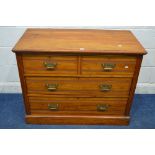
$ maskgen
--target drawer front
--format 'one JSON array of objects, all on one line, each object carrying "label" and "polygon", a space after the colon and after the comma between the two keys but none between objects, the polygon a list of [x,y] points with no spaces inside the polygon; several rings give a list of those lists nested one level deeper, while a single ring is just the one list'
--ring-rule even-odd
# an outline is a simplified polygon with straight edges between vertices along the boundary
[{"label": "drawer front", "polygon": [[32,114],[57,114],[67,114],[65,113],[74,114],[97,114],[102,115],[107,114],[122,115],[124,114],[127,101],[127,98],[64,98],[40,97],[29,97],[30,107]]},{"label": "drawer front", "polygon": [[73,95],[85,96],[100,97],[124,97],[128,97],[132,78],[70,78],[56,77],[58,78],[52,77],[48,78],[42,77],[38,78],[32,77],[26,77],[26,79],[28,91],[29,94],[35,94],[39,93],[44,94],[51,94],[56,95],[60,94]]},{"label": "drawer front", "polygon": [[77,57],[75,56],[56,56],[58,55],[50,56],[42,56],[24,55],[23,57],[24,73],[27,74],[48,74],[53,75],[60,74],[64,75],[65,74],[77,74]]},{"label": "drawer front", "polygon": [[128,56],[83,56],[82,58],[81,71],[83,75],[99,75],[116,76],[127,76],[132,77],[135,69],[136,59],[136,57]]}]

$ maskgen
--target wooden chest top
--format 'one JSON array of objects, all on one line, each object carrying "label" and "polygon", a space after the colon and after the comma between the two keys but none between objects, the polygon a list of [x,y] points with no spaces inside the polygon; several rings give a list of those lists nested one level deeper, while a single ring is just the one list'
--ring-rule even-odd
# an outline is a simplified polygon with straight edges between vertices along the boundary
[{"label": "wooden chest top", "polygon": [[13,49],[14,52],[55,52],[66,53],[70,52],[75,53],[95,53],[116,54],[146,54],[145,50],[134,36],[130,31],[110,30],[97,30],[75,29],[27,29],[27,30],[19,41]]}]

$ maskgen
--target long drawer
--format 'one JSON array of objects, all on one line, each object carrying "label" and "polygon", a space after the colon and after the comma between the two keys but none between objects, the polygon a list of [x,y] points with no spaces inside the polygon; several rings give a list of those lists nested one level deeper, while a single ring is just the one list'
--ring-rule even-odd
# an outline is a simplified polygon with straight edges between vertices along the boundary
[{"label": "long drawer", "polygon": [[24,73],[27,74],[46,74],[55,75],[60,74],[64,75],[65,74],[70,75],[77,74],[77,58],[76,56],[72,56],[50,55],[35,55],[37,56],[29,55],[24,55],[23,57]]},{"label": "long drawer", "polygon": [[63,98],[43,97],[29,97],[29,100],[31,112],[33,114],[68,114],[89,114],[108,115],[106,114],[112,115],[112,114],[116,115],[120,115],[124,114],[126,106],[127,100],[127,98]]},{"label": "long drawer", "polygon": [[50,94],[48,95],[55,94],[59,95],[63,94],[70,95],[70,96],[76,94],[80,96],[100,97],[128,97],[132,78],[75,78],[55,77],[26,77],[27,86],[28,92],[28,94]]},{"label": "long drawer", "polygon": [[121,76],[125,76],[132,77],[135,69],[136,61],[136,57],[130,56],[118,56],[106,55],[102,55],[100,56],[83,56],[81,62],[81,71],[83,75],[100,75],[115,76],[119,75]]}]

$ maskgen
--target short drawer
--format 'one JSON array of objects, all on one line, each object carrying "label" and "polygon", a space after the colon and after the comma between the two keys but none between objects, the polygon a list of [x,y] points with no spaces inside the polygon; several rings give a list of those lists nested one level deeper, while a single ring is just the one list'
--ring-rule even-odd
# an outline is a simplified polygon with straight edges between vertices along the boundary
[{"label": "short drawer", "polygon": [[56,77],[58,78],[52,77],[26,77],[27,86],[28,90],[28,94],[52,94],[59,95],[57,94],[72,95],[83,96],[102,97],[128,97],[132,78],[72,78]]},{"label": "short drawer", "polygon": [[118,115],[122,115],[126,112],[125,111],[127,100],[127,98],[64,98],[40,97],[29,97],[29,100],[31,112],[33,114],[68,114],[91,114],[106,115],[108,114],[113,115],[111,114]]},{"label": "short drawer", "polygon": [[136,57],[132,56],[116,56],[118,55],[112,56],[107,55],[103,56],[83,56],[81,62],[81,73],[84,75],[97,75],[114,76],[123,76],[132,77],[135,69],[136,59]]},{"label": "short drawer", "polygon": [[24,71],[25,74],[48,74],[52,75],[59,74],[63,75],[66,74],[68,75],[77,74],[77,58],[76,56],[72,56],[50,55],[34,55],[36,56],[30,55],[23,55],[23,59]]}]

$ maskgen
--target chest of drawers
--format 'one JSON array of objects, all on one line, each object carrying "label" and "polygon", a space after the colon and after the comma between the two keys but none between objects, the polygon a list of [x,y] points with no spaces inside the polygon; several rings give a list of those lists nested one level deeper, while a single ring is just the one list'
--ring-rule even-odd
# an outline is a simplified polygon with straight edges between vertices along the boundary
[{"label": "chest of drawers", "polygon": [[143,55],[146,53],[144,49],[130,31],[104,30],[89,30],[67,29],[28,29],[15,46],[12,51],[16,53],[17,61],[21,83],[25,107],[26,114],[25,118],[27,123],[38,124],[103,124],[126,125],[129,123],[130,117],[129,115],[140,68]]}]

